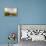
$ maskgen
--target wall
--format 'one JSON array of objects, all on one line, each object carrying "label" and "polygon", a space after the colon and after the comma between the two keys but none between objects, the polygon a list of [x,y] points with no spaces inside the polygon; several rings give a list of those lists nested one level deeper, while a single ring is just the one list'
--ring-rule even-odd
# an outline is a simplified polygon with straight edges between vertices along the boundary
[{"label": "wall", "polygon": [[[18,32],[17,27],[18,24],[46,24],[46,0],[0,0],[0,44],[7,44],[8,42],[7,35],[8,37],[9,32]],[[5,16],[4,15],[4,8],[7,7],[14,7],[18,8],[18,16],[12,17],[7,16],[9,17]],[[17,40],[16,41],[17,43]]]}]

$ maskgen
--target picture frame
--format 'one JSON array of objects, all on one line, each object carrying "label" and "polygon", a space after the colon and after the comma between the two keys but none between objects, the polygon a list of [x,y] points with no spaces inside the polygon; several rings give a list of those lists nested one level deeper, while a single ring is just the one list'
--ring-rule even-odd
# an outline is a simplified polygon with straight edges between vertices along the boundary
[{"label": "picture frame", "polygon": [[4,16],[17,16],[17,8],[4,8]]}]

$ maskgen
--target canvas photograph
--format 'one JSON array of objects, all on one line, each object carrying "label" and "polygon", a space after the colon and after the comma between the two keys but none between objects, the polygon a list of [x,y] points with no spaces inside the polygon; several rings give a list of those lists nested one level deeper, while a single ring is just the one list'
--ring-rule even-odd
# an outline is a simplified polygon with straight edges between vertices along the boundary
[{"label": "canvas photograph", "polygon": [[4,16],[17,16],[17,8],[4,8]]}]

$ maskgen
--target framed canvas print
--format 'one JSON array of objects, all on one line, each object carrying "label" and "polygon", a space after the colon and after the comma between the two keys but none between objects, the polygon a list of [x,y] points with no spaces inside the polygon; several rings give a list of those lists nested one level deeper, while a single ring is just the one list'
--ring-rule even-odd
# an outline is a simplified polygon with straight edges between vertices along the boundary
[{"label": "framed canvas print", "polygon": [[4,16],[17,16],[17,8],[4,8]]}]

